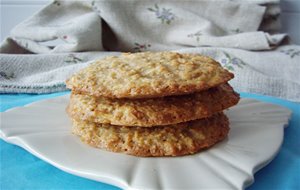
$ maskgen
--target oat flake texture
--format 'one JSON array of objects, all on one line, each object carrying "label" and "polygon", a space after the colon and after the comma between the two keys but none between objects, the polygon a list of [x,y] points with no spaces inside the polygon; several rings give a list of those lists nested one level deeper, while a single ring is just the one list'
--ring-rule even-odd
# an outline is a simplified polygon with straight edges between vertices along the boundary
[{"label": "oat flake texture", "polygon": [[168,125],[209,117],[216,113],[228,108],[238,103],[239,99],[239,95],[235,92],[229,84],[222,84],[222,85],[203,91],[191,94],[178,96],[172,96],[159,98],[143,99],[113,99],[102,97],[95,97],[87,95],[71,93],[70,102],[67,110],[70,116],[78,119],[98,123],[103,123],[115,125],[136,126],[148,127],[160,125]]},{"label": "oat flake texture", "polygon": [[149,98],[166,96],[187,94],[207,89],[221,84],[226,82],[234,77],[232,73],[223,68],[218,62],[208,57],[195,54],[183,54],[172,52],[145,52],[141,53],[125,53],[119,56],[111,56],[97,61],[74,75],[66,81],[67,87],[73,91],[94,96],[100,96],[112,98]]},{"label": "oat flake texture", "polygon": [[116,126],[105,124],[98,124],[90,122],[80,121],[73,119],[73,133],[79,136],[82,141],[92,146],[110,151],[124,153],[137,156],[177,156],[191,154],[210,147],[222,140],[226,138],[229,131],[229,125],[228,118],[223,113],[219,113],[209,118],[182,123],[168,126],[147,128],[143,127],[136,127]]}]

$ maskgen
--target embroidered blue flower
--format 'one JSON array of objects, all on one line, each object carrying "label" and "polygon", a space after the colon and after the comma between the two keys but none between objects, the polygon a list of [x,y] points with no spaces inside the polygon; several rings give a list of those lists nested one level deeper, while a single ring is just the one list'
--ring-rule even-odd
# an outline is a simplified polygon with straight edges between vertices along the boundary
[{"label": "embroidered blue flower", "polygon": [[63,61],[66,63],[76,63],[83,62],[83,59],[82,59],[78,57],[73,54],[69,54],[65,60]]},{"label": "embroidered blue flower", "polygon": [[224,52],[226,58],[221,59],[221,61],[220,61],[223,67],[224,67],[229,70],[233,71],[235,70],[234,66],[235,67],[243,68],[244,65],[246,65],[246,63],[240,59],[229,55],[228,53]]},{"label": "embroidered blue flower", "polygon": [[175,15],[171,12],[171,9],[162,8],[162,9],[156,4],[155,3],[154,8],[148,8],[149,11],[154,12],[156,17],[161,20],[162,23],[165,24],[163,23],[169,24],[175,19]]},{"label": "embroidered blue flower", "polygon": [[202,32],[200,31],[195,32],[197,33],[188,34],[187,37],[192,38],[196,38],[196,41],[199,42],[200,40],[200,36],[202,36]]},{"label": "embroidered blue flower", "polygon": [[226,64],[227,63],[227,59],[222,59],[221,62],[222,64]]},{"label": "embroidered blue flower", "polygon": [[240,59],[234,58],[232,60],[232,64],[234,65],[238,65],[240,61],[238,60]]},{"label": "embroidered blue flower", "polygon": [[135,47],[132,49],[136,52],[141,52],[149,50],[147,49],[151,47],[151,44],[148,44],[144,43],[146,44],[141,44],[136,42],[134,43]]}]

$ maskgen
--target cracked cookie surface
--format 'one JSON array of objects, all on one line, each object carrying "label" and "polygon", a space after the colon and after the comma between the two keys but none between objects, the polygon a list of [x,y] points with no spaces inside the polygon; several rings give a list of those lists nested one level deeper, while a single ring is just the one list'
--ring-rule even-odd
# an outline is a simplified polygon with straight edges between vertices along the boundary
[{"label": "cracked cookie surface", "polygon": [[118,152],[138,156],[178,156],[182,155],[193,154],[201,150],[209,148],[218,142],[226,138],[229,131],[229,122],[227,117],[222,113],[218,113],[209,118],[202,119],[168,126],[148,128],[142,127],[136,127],[116,126],[105,124],[98,124],[90,122],[80,121],[73,119],[73,133],[79,136],[83,142],[92,146],[114,152]]},{"label": "cracked cookie surface", "polygon": [[77,94],[71,94],[70,103],[67,109],[68,113],[73,117],[83,120],[98,123],[105,123],[115,125],[136,126],[149,127],[161,125],[168,125],[208,117],[214,114],[230,107],[238,103],[239,99],[239,95],[236,93],[228,83],[203,91],[187,95],[163,97],[162,98],[142,99],[113,99],[102,97],[95,97],[87,95]]},{"label": "cracked cookie surface", "polygon": [[67,87],[73,91],[98,97],[101,96],[111,98],[148,98],[177,95],[188,94],[207,89],[219,85],[228,81],[234,77],[232,73],[223,68],[218,62],[208,57],[195,54],[183,54],[172,52],[144,52],[142,53],[124,53],[119,56],[112,56],[96,61],[89,66],[75,74],[66,81]]}]

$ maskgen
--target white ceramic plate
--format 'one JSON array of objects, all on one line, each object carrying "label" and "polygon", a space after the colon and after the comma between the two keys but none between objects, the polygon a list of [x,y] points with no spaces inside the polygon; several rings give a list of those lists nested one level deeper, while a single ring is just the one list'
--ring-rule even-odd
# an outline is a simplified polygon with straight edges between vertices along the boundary
[{"label": "white ceramic plate", "polygon": [[226,112],[231,122],[229,138],[210,149],[191,156],[160,158],[142,158],[99,150],[88,146],[80,142],[78,138],[70,133],[71,124],[65,112],[65,108],[69,99],[68,95],[33,103],[23,107],[14,108],[1,114],[1,125],[0,136],[6,141],[20,146],[36,156],[57,167],[69,173],[110,184],[126,189],[218,189],[222,188],[237,189],[242,189],[250,185],[253,181],[253,174],[272,160],[278,151],[283,140],[283,130],[292,114],[288,109],[250,99],[241,99],[240,103]]}]

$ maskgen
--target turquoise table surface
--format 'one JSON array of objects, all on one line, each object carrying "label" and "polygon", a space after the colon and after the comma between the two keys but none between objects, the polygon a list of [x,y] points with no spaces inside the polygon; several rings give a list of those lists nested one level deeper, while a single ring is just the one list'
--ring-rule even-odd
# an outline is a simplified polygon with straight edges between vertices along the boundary
[{"label": "turquoise table surface", "polygon": [[[106,184],[75,176],[64,172],[47,163],[32,155],[23,149],[15,145],[9,144],[0,139],[1,159],[0,190],[9,190],[28,189],[32,190],[39,189],[78,189],[91,190],[98,189],[113,190],[119,188]],[[255,182],[246,190],[293,190],[300,189],[300,108],[300,104],[284,100],[266,96],[245,93],[241,93],[242,97],[252,98],[266,102],[272,103],[286,107],[293,111],[293,114],[288,127],[285,130],[285,135],[284,142],[280,151],[273,161],[255,174]],[[22,94],[4,94],[0,95],[0,110],[1,112],[14,107],[21,106],[36,101],[63,95],[70,92],[62,92],[42,95]]]}]

